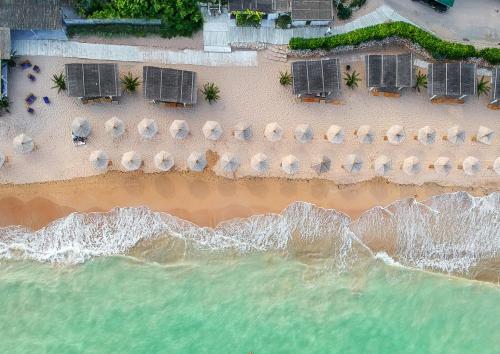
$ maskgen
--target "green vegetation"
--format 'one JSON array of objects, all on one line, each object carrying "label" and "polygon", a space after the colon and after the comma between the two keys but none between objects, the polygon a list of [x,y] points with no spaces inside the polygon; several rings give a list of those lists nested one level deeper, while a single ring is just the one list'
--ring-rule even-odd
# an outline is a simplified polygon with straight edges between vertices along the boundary
[{"label": "green vegetation", "polygon": [[59,94],[62,90],[66,90],[66,81],[65,76],[62,72],[59,74],[54,74],[52,77],[52,82],[54,83],[54,87],[53,85],[52,89],[57,89]]},{"label": "green vegetation", "polygon": [[10,103],[8,98],[7,96],[3,96],[1,97],[0,98],[0,116],[5,112],[10,113],[9,110]]},{"label": "green vegetation", "polygon": [[280,70],[280,77],[279,81],[281,85],[286,86],[288,86],[292,84],[292,76],[288,71],[282,72]]},{"label": "green vegetation", "polygon": [[236,19],[236,25],[238,26],[242,26],[246,27],[250,26],[255,27],[259,27],[264,14],[263,12],[255,11],[248,9],[241,11],[236,11],[232,12]]},{"label": "green vegetation", "polygon": [[428,83],[427,79],[427,75],[422,73],[419,70],[416,76],[416,81],[414,87],[418,92],[421,92],[421,89],[426,88],[427,88],[427,83]]},{"label": "green vegetation", "polygon": [[213,83],[208,83],[204,84],[202,89],[201,91],[205,97],[205,100],[209,102],[210,105],[214,102],[218,101],[220,98],[220,91],[218,87],[212,82]]},{"label": "green vegetation", "polygon": [[346,86],[350,88],[351,89],[358,87],[358,82],[362,81],[361,80],[361,78],[359,78],[359,73],[358,73],[355,71],[353,71],[352,74],[348,72],[344,72],[344,79]]},{"label": "green vegetation", "polygon": [[337,5],[337,15],[339,19],[345,20],[350,18],[352,14],[352,9],[348,6],[343,5],[341,2]]},{"label": "green vegetation", "polygon": [[126,75],[125,75],[121,78],[121,82],[123,86],[125,91],[129,93],[135,93],[137,89],[141,82],[140,83],[139,77],[134,77],[130,72]]},{"label": "green vegetation", "polygon": [[11,51],[10,56],[10,58],[5,61],[7,64],[9,68],[17,67],[16,66],[16,60],[17,58],[16,51]]},{"label": "green vegetation", "polygon": [[[190,36],[195,32],[202,28],[203,18],[197,4],[197,0],[75,0],[77,9],[80,14],[88,18],[103,19],[161,19],[162,23],[160,28],[153,26],[138,26],[137,31],[140,35],[144,33],[159,33],[161,36],[170,38],[176,36]],[[134,34],[134,26],[128,25],[105,25],[100,28],[101,31],[110,29],[116,26],[118,28],[114,31],[130,34]],[[81,33],[86,30],[80,29],[73,30],[72,34]]]},{"label": "green vegetation", "polygon": [[481,78],[481,80],[477,80],[477,92],[478,98],[482,95],[488,95],[490,91],[490,87],[488,83],[485,79],[483,75]]},{"label": "green vegetation", "polygon": [[71,37],[77,35],[96,35],[104,37],[123,36],[145,37],[149,35],[163,35],[163,30],[161,26],[146,25],[138,25],[116,24],[104,25],[98,24],[100,25],[74,25],[68,26],[66,31],[68,36]]},{"label": "green vegetation", "polygon": [[288,14],[281,14],[283,15],[279,15],[275,22],[276,26],[277,27],[281,29],[288,29],[291,24],[292,20],[290,15]]},{"label": "green vegetation", "polygon": [[500,63],[500,48],[488,48],[480,50],[476,50],[475,46],[445,41],[417,27],[407,23],[401,22],[393,22],[372,26],[333,36],[306,39],[297,37],[292,38],[289,43],[290,49],[308,49],[312,50],[319,49],[323,49],[330,50],[337,47],[352,45],[358,45],[364,42],[375,40],[382,40],[389,37],[397,37],[409,40],[421,46],[432,55],[435,59],[442,60],[446,59],[459,60],[465,60],[474,57],[480,57],[495,65]]}]

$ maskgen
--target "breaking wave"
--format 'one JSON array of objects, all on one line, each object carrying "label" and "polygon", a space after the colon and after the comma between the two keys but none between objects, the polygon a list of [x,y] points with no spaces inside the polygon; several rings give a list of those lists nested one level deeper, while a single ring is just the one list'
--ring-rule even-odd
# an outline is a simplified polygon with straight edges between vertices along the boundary
[{"label": "breaking wave", "polygon": [[353,222],[348,216],[331,209],[320,208],[306,202],[294,202],[279,214],[257,215],[242,219],[235,219],[221,223],[215,228],[201,227],[166,213],[154,212],[144,207],[132,208],[118,208],[106,213],[72,214],[56,221],[37,231],[19,227],[0,228],[0,259],[30,259],[45,262],[68,263],[80,263],[93,257],[132,253],[166,244],[165,252],[185,254],[189,252],[200,251],[244,253],[275,251],[299,257],[328,259],[334,268],[341,271],[348,269],[361,255],[404,266],[456,274],[469,277],[476,277],[483,272],[493,272],[494,277],[500,278],[498,263],[500,258],[500,193],[494,193],[484,197],[474,197],[464,192],[459,192],[433,197],[423,202],[407,199],[398,201],[386,207],[374,207]]}]

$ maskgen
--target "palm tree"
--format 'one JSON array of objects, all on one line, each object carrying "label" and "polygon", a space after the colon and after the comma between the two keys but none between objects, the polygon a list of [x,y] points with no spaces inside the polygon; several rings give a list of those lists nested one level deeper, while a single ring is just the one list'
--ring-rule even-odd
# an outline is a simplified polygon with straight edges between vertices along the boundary
[{"label": "palm tree", "polygon": [[427,75],[422,73],[419,70],[416,76],[416,81],[414,87],[420,93],[422,88],[427,88]]},{"label": "palm tree", "polygon": [[281,85],[286,86],[288,86],[292,84],[292,76],[288,71],[282,72],[280,70],[280,77],[279,81]]},{"label": "palm tree", "polygon": [[124,87],[124,90],[127,92],[132,93],[136,92],[137,87],[140,85],[139,77],[134,77],[130,72],[126,75],[125,75],[121,78],[121,82]]},{"label": "palm tree", "polygon": [[7,96],[4,96],[0,97],[0,115],[4,112],[10,113],[9,110],[10,103]]},{"label": "palm tree", "polygon": [[65,76],[62,72],[59,74],[54,74],[52,77],[52,82],[54,83],[54,87],[53,85],[52,89],[57,89],[59,94],[62,90],[66,90],[66,80]]},{"label": "palm tree", "polygon": [[477,90],[478,100],[481,95],[487,95],[490,91],[490,86],[489,86],[487,81],[484,80],[484,76],[482,76],[480,81],[479,79],[477,82]]},{"label": "palm tree", "polygon": [[213,103],[211,102],[216,102],[220,97],[220,91],[218,87],[213,82],[211,83],[205,83],[201,91],[204,95],[206,100],[211,104]]},{"label": "palm tree", "polygon": [[344,79],[346,86],[352,89],[358,87],[358,82],[362,81],[361,80],[359,77],[359,73],[358,73],[354,70],[351,74],[347,72],[344,73]]},{"label": "palm tree", "polygon": [[16,52],[17,51],[11,51],[9,59],[6,60],[6,62],[9,68],[17,67],[16,66],[16,60],[14,59],[17,59]]}]

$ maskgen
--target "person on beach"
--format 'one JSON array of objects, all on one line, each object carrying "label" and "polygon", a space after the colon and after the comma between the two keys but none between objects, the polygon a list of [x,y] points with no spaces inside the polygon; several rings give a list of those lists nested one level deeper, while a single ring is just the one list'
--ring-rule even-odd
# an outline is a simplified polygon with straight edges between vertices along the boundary
[{"label": "person on beach", "polygon": [[332,30],[331,26],[329,26],[326,31],[325,34],[325,36],[330,36],[332,32]]}]

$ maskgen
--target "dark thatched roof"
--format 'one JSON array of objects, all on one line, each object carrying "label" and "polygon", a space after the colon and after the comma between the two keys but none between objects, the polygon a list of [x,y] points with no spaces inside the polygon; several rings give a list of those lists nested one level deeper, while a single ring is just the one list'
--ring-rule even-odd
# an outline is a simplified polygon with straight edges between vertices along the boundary
[{"label": "dark thatched roof", "polygon": [[0,27],[7,27],[16,30],[53,30],[62,28],[62,16],[60,0],[0,0]]},{"label": "dark thatched roof", "polygon": [[293,20],[333,20],[333,0],[292,0],[291,11],[291,16]]},{"label": "dark thatched roof", "polygon": [[500,102],[500,67],[497,67],[493,69],[492,74],[491,93],[491,101],[492,103],[496,103]]},{"label": "dark thatched roof", "polygon": [[453,97],[461,97],[465,95],[476,95],[476,64],[456,63],[432,63],[428,65],[428,93],[431,99],[438,96]]},{"label": "dark thatched roof", "polygon": [[294,94],[299,95],[305,94],[309,95],[330,94],[336,95],[340,93],[340,76],[338,59],[329,59],[306,61],[299,61],[292,63],[293,89]]},{"label": "dark thatched roof", "polygon": [[0,27],[0,60],[4,59],[8,59],[10,58],[11,50],[11,40],[10,31],[8,28]]},{"label": "dark thatched roof", "polygon": [[195,104],[197,100],[196,79],[196,72],[166,68],[161,68],[149,66],[143,66],[143,90],[145,98],[157,101],[166,102],[179,103],[189,105]]},{"label": "dark thatched roof", "polygon": [[365,56],[365,66],[367,87],[372,88],[389,88],[396,89],[404,87],[413,87],[415,80],[415,74],[412,54],[403,54],[401,55],[371,55]]},{"label": "dark thatched roof", "polygon": [[121,91],[118,66],[117,64],[89,64],[73,63],[71,64],[66,64],[65,67],[67,86],[69,96],[90,98],[97,97],[104,97],[108,96],[117,97],[121,95]]},{"label": "dark thatched roof", "polygon": [[229,11],[240,11],[248,9],[260,11],[265,13],[280,12],[286,12],[290,11],[290,5],[289,0],[228,0]]}]

